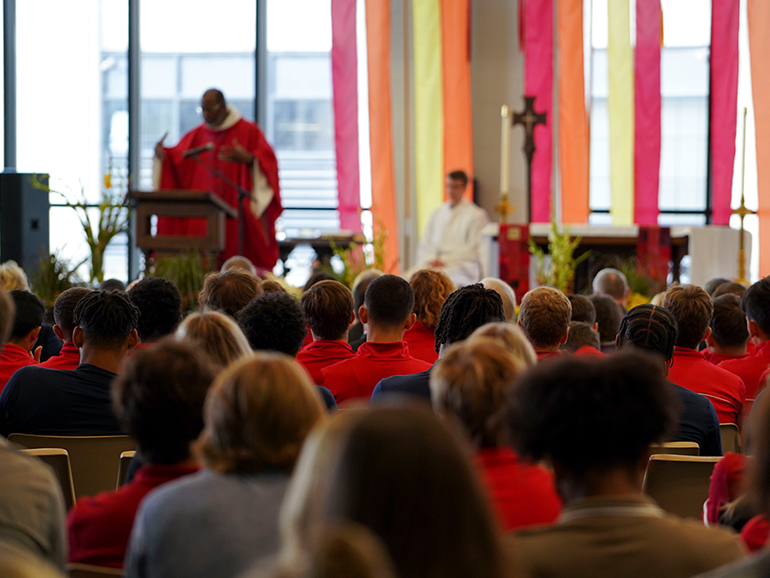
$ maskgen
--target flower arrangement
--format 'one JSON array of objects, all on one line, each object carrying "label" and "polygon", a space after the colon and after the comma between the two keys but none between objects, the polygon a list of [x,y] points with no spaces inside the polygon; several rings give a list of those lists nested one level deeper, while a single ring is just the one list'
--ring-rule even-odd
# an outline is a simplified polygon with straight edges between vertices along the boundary
[{"label": "flower arrangement", "polygon": [[535,259],[535,273],[537,285],[546,285],[554,287],[566,294],[572,292],[576,267],[590,256],[590,250],[575,258],[574,253],[583,238],[577,237],[572,241],[569,226],[563,226],[560,232],[554,214],[551,218],[551,226],[548,236],[548,254],[550,259],[547,264],[545,253],[531,238],[529,242],[529,249],[531,254]]}]

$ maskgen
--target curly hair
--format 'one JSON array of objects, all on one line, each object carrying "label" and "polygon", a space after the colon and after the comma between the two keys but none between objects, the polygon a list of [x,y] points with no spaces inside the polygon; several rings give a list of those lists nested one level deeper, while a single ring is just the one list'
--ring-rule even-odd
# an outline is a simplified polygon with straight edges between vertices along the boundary
[{"label": "curly hair", "polygon": [[132,331],[136,329],[139,316],[139,310],[131,301],[125,292],[113,291],[93,291],[82,298],[76,307],[73,316],[73,321],[76,327],[80,327],[84,333],[84,338],[96,348],[110,350],[118,350],[125,344]]},{"label": "curly hair", "polygon": [[182,319],[182,301],[180,292],[174,283],[164,278],[156,277],[139,280],[128,292],[128,298],[136,305],[140,312],[137,328],[138,334],[142,342],[155,341],[166,335],[171,334]]},{"label": "curly hair", "polygon": [[444,272],[433,269],[423,269],[414,273],[409,281],[415,296],[415,303],[413,311],[416,315],[418,321],[433,331],[438,321],[442,305],[455,288],[451,280]]},{"label": "curly hair", "polygon": [[620,347],[632,345],[636,348],[660,354],[668,363],[673,357],[675,344],[677,340],[678,330],[676,321],[672,314],[664,308],[650,304],[642,304],[631,309],[622,319],[618,333],[618,343]]},{"label": "curly hair", "polygon": [[294,357],[300,349],[307,333],[305,318],[299,305],[295,298],[286,293],[266,293],[253,300],[241,310],[238,316],[238,325],[246,336],[253,350],[269,350],[278,351]]},{"label": "curly hair", "polygon": [[505,318],[502,299],[498,293],[491,289],[486,289],[480,282],[460,288],[449,296],[442,307],[435,331],[435,350],[439,352],[441,345],[448,345],[466,339],[479,327],[487,323],[496,322],[504,322]]}]

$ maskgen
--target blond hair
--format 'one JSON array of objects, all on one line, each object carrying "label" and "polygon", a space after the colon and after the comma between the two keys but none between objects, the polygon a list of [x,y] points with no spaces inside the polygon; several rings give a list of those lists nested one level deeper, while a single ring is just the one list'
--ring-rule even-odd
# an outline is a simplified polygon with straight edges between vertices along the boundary
[{"label": "blond hair", "polygon": [[524,363],[527,367],[531,367],[537,363],[537,356],[533,347],[520,327],[506,322],[498,322],[494,323],[489,323],[480,327],[473,332],[468,340],[484,338],[494,339],[512,355]]},{"label": "blond hair", "polygon": [[175,333],[176,340],[193,344],[206,352],[214,363],[223,369],[240,358],[251,355],[252,351],[247,339],[235,321],[219,311],[210,311],[195,312],[187,316],[178,327]]},{"label": "blond hair", "polygon": [[25,290],[29,290],[29,284],[27,276],[24,270],[19,266],[17,262],[13,260],[9,260],[0,265],[0,288],[10,291],[16,289]]}]

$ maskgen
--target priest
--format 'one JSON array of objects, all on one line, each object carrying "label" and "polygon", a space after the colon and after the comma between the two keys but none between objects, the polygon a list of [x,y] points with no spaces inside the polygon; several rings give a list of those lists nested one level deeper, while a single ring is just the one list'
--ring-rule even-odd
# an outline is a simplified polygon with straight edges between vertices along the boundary
[{"label": "priest", "polygon": [[[244,119],[234,107],[228,106],[222,91],[210,88],[202,95],[200,108],[205,122],[184,135],[175,147],[164,147],[165,134],[156,145],[153,169],[153,185],[155,189],[183,189],[211,191],[233,207],[238,208],[238,191],[228,179],[239,185],[250,193],[250,198],[243,198],[245,222],[243,255],[261,269],[272,269],[278,258],[278,247],[275,235],[275,221],[282,211],[278,178],[278,168],[275,153],[257,125]],[[206,232],[205,219],[160,218],[158,224],[158,235],[204,236]],[[227,219],[226,232],[226,246],[221,256],[222,261],[239,253],[238,219]],[[225,178],[215,175],[219,171]]]}]

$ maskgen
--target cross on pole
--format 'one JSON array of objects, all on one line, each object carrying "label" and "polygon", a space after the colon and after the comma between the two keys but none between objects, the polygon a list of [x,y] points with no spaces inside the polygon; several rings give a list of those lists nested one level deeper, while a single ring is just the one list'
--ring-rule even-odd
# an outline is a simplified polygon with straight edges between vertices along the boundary
[{"label": "cross on pole", "polygon": [[527,161],[527,186],[529,203],[528,209],[529,223],[532,219],[532,165],[534,153],[536,150],[534,134],[535,127],[539,124],[547,125],[547,112],[537,113],[534,109],[534,103],[535,97],[531,96],[524,96],[525,107],[522,112],[513,114],[513,125],[523,125],[525,132],[525,139],[523,148]]},{"label": "cross on pole", "polygon": [[749,210],[745,203],[745,195],[744,191],[745,181],[746,126],[747,108],[744,106],[743,125],[742,181],[741,186],[741,205],[736,209],[731,211],[731,214],[738,215],[740,219],[739,242],[739,261],[738,282],[743,283],[747,283],[746,276],[745,241],[744,240],[744,220],[746,216],[756,214],[756,211]]}]

